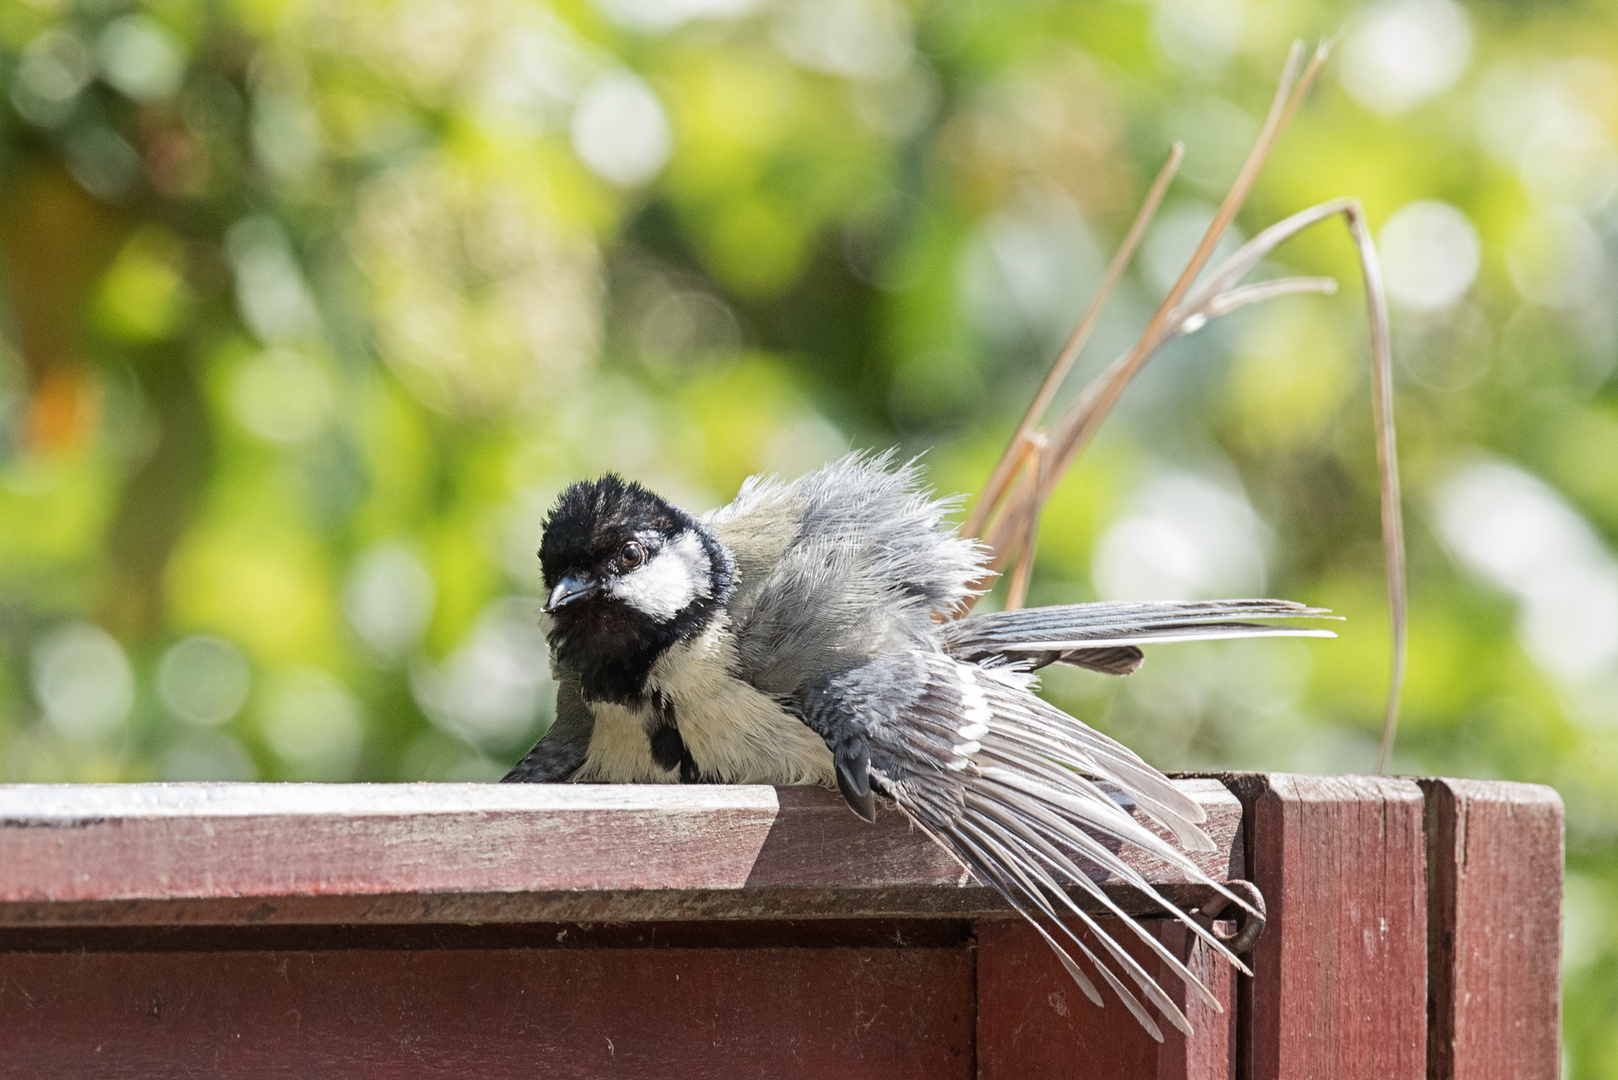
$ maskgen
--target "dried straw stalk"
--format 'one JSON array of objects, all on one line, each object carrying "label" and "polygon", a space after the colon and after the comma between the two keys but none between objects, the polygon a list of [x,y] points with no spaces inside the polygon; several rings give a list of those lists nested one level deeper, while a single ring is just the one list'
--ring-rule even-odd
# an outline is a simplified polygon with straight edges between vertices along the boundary
[{"label": "dried straw stalk", "polygon": [[999,573],[1012,566],[1005,606],[1019,608],[1027,596],[1041,511],[1061,479],[1089,443],[1132,379],[1171,338],[1197,331],[1210,320],[1247,305],[1301,292],[1331,294],[1337,287],[1331,278],[1294,277],[1243,285],[1239,282],[1282,242],[1329,217],[1342,216],[1355,244],[1366,289],[1370,336],[1370,359],[1384,554],[1391,619],[1390,679],[1376,771],[1386,769],[1396,732],[1407,650],[1407,588],[1392,392],[1392,369],[1387,302],[1377,257],[1359,200],[1344,197],[1304,210],[1261,232],[1214,270],[1194,294],[1191,290],[1328,56],[1323,44],[1304,66],[1304,46],[1295,42],[1268,112],[1251,151],[1194,252],[1133,346],[1083,389],[1061,417],[1046,430],[1039,426],[1127,267],[1177,171],[1184,147],[1176,142],[1097,289],[999,459],[963,529],[992,550],[991,572]]}]

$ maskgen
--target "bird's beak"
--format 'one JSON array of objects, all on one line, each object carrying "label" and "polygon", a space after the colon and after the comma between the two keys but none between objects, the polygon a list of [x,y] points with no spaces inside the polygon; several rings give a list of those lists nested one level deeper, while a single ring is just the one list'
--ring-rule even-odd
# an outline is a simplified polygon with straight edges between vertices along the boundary
[{"label": "bird's beak", "polygon": [[596,595],[600,590],[600,584],[570,574],[563,577],[551,593],[542,610],[546,613],[552,613],[571,603]]}]

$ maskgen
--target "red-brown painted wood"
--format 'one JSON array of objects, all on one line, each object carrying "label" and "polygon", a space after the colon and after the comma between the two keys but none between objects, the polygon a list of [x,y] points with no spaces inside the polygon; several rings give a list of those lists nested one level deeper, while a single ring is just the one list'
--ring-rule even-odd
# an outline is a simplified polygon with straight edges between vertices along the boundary
[{"label": "red-brown painted wood", "polygon": [[1268,901],[1268,925],[1250,960],[1256,976],[1246,988],[1245,1058],[1252,1080],[1424,1080],[1426,1071],[1426,989],[1427,893],[1422,791],[1413,780],[1371,777],[1313,777],[1274,774],[1237,779],[1251,819],[1251,877]]},{"label": "red-brown painted wood", "polygon": [[967,1080],[973,1073],[972,952],[962,949],[645,949],[196,953],[4,954],[0,964],[0,1077],[33,1080],[100,1078],[341,1078],[348,1080],[401,1077],[580,1078],[790,1077]]},{"label": "red-brown painted wood", "polygon": [[[834,794],[813,789],[258,785],[0,787],[0,1076],[717,1076],[1143,1077],[1158,1080],[1419,1080],[1489,1080],[1556,1075],[1562,807],[1548,788],[1443,780],[1407,779],[1228,776],[1241,802],[1210,779],[1178,782],[1209,812],[1209,874],[1254,879],[1269,902],[1269,926],[1250,959],[1258,977],[1237,981],[1204,949],[1189,958],[1233,1009],[1219,1015],[1192,1005],[1196,1036],[1155,1045],[1118,1003],[1095,1009],[1039,939],[891,809],[867,827]],[[1125,853],[1171,896],[1186,892],[1181,875]],[[1187,938],[1174,924],[1154,924],[1162,941],[1186,956]]]},{"label": "red-brown painted wood", "polygon": [[1430,1075],[1434,1080],[1553,1080],[1560,1075],[1560,952],[1563,855],[1563,807],[1552,789],[1535,785],[1469,780],[1437,779],[1422,781],[1427,800],[1432,925],[1429,929]]},{"label": "red-brown painted wood", "polygon": [[1237,1061],[1238,1018],[1236,1004],[1237,973],[1235,969],[1178,923],[1164,921],[1157,926],[1160,940],[1213,990],[1224,1012],[1213,1011],[1197,998],[1188,996],[1184,983],[1171,983],[1169,974],[1165,970],[1159,978],[1193,1025],[1194,1034],[1190,1039],[1165,1030],[1165,1042],[1158,1050],[1157,1080],[1234,1080]]},{"label": "red-brown painted wood", "polygon": [[[961,916],[1007,912],[993,891],[973,884],[954,861],[887,805],[870,825],[850,812],[836,793],[816,789],[737,786],[475,785],[0,785],[0,925],[340,923],[575,922],[724,918]],[[1240,805],[1215,781],[1189,780],[1180,785],[1207,810],[1216,852],[1204,858],[1208,872],[1222,876],[1239,831]],[[1174,887],[1185,875],[1126,848],[1123,856],[1152,880]]]},{"label": "red-brown painted wood", "polygon": [[[980,924],[978,960],[978,1059],[980,1080],[1036,1080],[1073,1077],[1088,1080],[1229,1080],[1234,1064],[1234,970],[1199,943],[1192,947],[1189,934],[1177,924],[1159,923],[1154,926],[1160,937],[1214,991],[1225,1011],[1217,1013],[1195,998],[1187,1005],[1184,985],[1163,969],[1160,961],[1113,919],[1101,922],[1160,982],[1186,1013],[1196,1033],[1189,1039],[1163,1022],[1165,1043],[1157,1044],[1103,985],[1104,1008],[1097,1008],[1080,990],[1036,933],[1019,920]],[[1100,952],[1089,932],[1080,930],[1080,937]]]},{"label": "red-brown painted wood", "polygon": [[0,900],[18,902],[255,896],[373,895],[478,891],[736,888],[745,883],[778,813],[773,788],[712,785],[705,788],[589,785],[359,785],[155,784],[151,785],[17,785],[0,787]]},{"label": "red-brown painted wood", "polygon": [[589,924],[564,923],[378,924],[325,925],[268,923],[250,926],[191,925],[159,926],[94,925],[84,926],[0,927],[0,954],[11,952],[67,954],[89,952],[272,952],[520,949],[524,948],[609,949],[664,948],[969,948],[975,940],[975,922],[951,919],[814,919],[798,920],[718,920]]}]

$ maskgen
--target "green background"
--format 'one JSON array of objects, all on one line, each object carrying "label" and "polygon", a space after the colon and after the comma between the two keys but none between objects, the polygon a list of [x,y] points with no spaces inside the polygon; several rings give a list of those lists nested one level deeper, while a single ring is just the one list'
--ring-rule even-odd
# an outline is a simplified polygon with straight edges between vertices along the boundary
[{"label": "green background", "polygon": [[[1618,386],[1616,382],[1618,48],[1611,6],[1397,0],[1362,8],[1286,0],[1112,2],[615,0],[600,7],[493,0],[0,3],[0,781],[496,779],[545,726],[550,710],[534,554],[545,507],[567,480],[615,468],[698,510],[726,500],[750,472],[801,473],[853,447],[920,453],[941,490],[976,491],[1175,138],[1187,143],[1186,166],[1065,397],[1137,333],[1246,153],[1292,39],[1338,35],[1338,52],[1237,219],[1242,236],[1328,197],[1361,197],[1389,267],[1411,562],[1411,668],[1395,770],[1555,784],[1568,805],[1566,1040],[1569,1076],[1618,1077]],[[1343,290],[1249,308],[1165,349],[1058,491],[1044,519],[1032,601],[1269,594],[1331,607],[1347,617],[1339,639],[1161,647],[1132,679],[1055,672],[1046,692],[1163,767],[1368,772],[1387,668],[1362,292],[1346,230],[1332,221],[1287,244],[1258,274],[1331,273]]]}]

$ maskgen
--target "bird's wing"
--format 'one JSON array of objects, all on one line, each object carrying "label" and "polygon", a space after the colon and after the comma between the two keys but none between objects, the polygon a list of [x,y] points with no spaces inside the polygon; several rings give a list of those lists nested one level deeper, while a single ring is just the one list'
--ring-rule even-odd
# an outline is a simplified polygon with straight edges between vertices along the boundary
[{"label": "bird's wing", "polygon": [[952,535],[942,524],[955,502],[934,499],[924,490],[916,464],[898,465],[887,455],[851,455],[787,484],[765,478],[749,479],[735,501],[705,517],[735,558],[738,582],[726,609],[737,646],[739,674],[767,695],[794,697],[816,676],[856,666],[900,639],[915,640],[931,633],[934,615],[950,611],[968,595],[969,585],[981,575],[984,554],[975,544]]},{"label": "bird's wing", "polygon": [[[836,760],[839,786],[855,811],[870,817],[872,792],[892,798],[913,822],[1030,920],[1084,992],[1099,1006],[1102,997],[1074,957],[1081,953],[1154,1038],[1163,1038],[1142,997],[1182,1032],[1191,1030],[1183,1014],[1147,970],[1069,898],[1068,889],[1080,888],[1121,919],[1200,998],[1219,1009],[1212,993],[1149,932],[1126,915],[1082,869],[1080,860],[1103,868],[1143,892],[1241,970],[1247,970],[1223,944],[1167,900],[1115,853],[1121,844],[1131,844],[1247,907],[1197,867],[1185,851],[1213,851],[1213,844],[1199,827],[1205,812],[1133,752],[1029,693],[1026,674],[962,662],[941,653],[920,650],[884,656],[811,685],[801,704],[805,721],[825,738]],[[1162,838],[1121,807],[1123,796],[1175,837],[1179,846]],[[1105,958],[1064,927],[1061,919],[1077,919],[1094,935]],[[1061,942],[1039,919],[1053,920]]]},{"label": "bird's wing", "polygon": [[1238,620],[1330,616],[1328,611],[1280,600],[1226,600],[1178,602],[1102,602],[1032,608],[978,615],[942,625],[938,631],[944,650],[968,661],[1025,661],[1035,668],[1057,661],[1117,675],[1129,674],[1143,662],[1140,644],[1262,636],[1333,637],[1332,632],[1317,628],[1259,624]]},{"label": "bird's wing", "polygon": [[559,672],[560,676],[554,721],[533,748],[502,778],[502,782],[526,782],[531,783],[562,782],[571,778],[585,762],[593,730],[593,717],[582,697],[578,677],[568,672]]}]

